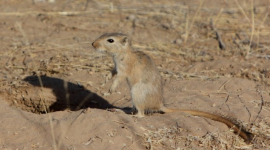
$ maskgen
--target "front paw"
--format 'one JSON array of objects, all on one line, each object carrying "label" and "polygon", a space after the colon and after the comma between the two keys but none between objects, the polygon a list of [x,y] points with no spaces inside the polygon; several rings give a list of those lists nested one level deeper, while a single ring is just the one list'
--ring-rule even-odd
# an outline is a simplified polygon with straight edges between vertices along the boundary
[{"label": "front paw", "polygon": [[114,69],[110,71],[111,72],[107,74],[106,77],[106,83],[109,79],[110,81],[117,73],[115,69]]},{"label": "front paw", "polygon": [[109,94],[110,93],[116,92],[116,86],[112,85],[109,90]]},{"label": "front paw", "polygon": [[106,83],[110,80],[111,80],[113,76],[112,73],[110,73],[106,75],[105,79],[105,83]]}]

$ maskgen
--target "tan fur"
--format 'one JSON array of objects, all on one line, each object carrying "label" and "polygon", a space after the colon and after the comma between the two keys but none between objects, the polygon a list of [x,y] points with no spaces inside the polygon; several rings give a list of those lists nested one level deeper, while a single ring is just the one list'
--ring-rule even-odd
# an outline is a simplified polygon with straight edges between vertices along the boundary
[{"label": "tan fur", "polygon": [[252,134],[242,129],[239,125],[228,119],[220,116],[205,112],[193,110],[171,109],[165,107],[163,103],[163,89],[161,81],[161,77],[159,72],[156,67],[154,62],[147,55],[142,52],[134,51],[131,45],[131,42],[127,35],[119,33],[109,33],[101,36],[92,43],[93,47],[98,51],[107,53],[112,56],[114,61],[115,67],[113,75],[115,71],[117,75],[110,88],[110,92],[114,92],[120,82],[126,80],[130,88],[132,101],[134,110],[136,109],[138,112],[137,116],[143,118],[145,111],[161,111],[165,113],[172,112],[184,112],[196,116],[206,117],[207,118],[224,123],[230,128],[234,129],[235,133],[239,134],[246,142],[250,142],[252,139]]}]

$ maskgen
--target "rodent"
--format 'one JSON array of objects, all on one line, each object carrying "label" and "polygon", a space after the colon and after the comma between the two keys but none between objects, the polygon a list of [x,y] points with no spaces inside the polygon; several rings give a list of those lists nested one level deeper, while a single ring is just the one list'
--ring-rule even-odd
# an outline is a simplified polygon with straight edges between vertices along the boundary
[{"label": "rodent", "polygon": [[126,80],[129,86],[133,105],[133,110],[131,111],[137,110],[137,116],[142,118],[147,110],[147,112],[151,111],[153,112],[160,111],[164,113],[175,112],[184,112],[196,116],[204,117],[213,120],[221,122],[227,125],[228,127],[233,129],[236,134],[243,138],[245,142],[250,143],[253,138],[253,134],[245,130],[237,123],[231,119],[217,115],[201,111],[194,110],[178,109],[171,109],[164,106],[163,91],[161,76],[154,63],[149,56],[144,53],[140,51],[135,51],[132,46],[130,38],[126,35],[121,33],[107,33],[102,35],[93,42],[92,45],[97,51],[104,52],[112,56],[114,63],[115,67],[112,73],[113,77],[116,73],[116,77],[113,82],[110,88],[109,92],[114,92],[116,88],[120,82]]}]

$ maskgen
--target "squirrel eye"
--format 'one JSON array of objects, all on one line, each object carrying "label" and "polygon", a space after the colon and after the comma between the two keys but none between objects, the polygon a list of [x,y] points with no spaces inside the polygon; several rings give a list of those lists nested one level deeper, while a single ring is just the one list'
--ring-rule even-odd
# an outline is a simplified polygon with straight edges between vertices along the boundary
[{"label": "squirrel eye", "polygon": [[109,43],[113,43],[115,41],[113,39],[109,39],[107,40]]}]

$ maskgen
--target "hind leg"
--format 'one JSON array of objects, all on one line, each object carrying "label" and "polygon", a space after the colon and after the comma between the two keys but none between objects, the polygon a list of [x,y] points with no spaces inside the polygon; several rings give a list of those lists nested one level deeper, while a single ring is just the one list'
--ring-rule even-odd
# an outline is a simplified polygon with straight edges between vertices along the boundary
[{"label": "hind leg", "polygon": [[133,102],[133,108],[131,110],[132,113],[136,113],[137,110],[137,114],[135,116],[139,118],[145,117],[144,116],[144,109],[143,105],[140,105],[142,104],[137,102],[137,101],[132,100]]},{"label": "hind leg", "polygon": [[144,114],[144,110],[138,109],[138,112],[135,116],[139,118],[141,118],[145,116]]},{"label": "hind leg", "polygon": [[[133,109],[138,111],[137,112],[136,117],[140,117],[138,118],[144,117],[145,107],[146,96],[145,89],[142,84],[137,84],[135,85],[134,85],[131,91],[131,96],[133,105]],[[142,90],[143,89],[145,90]]]},{"label": "hind leg", "polygon": [[145,112],[144,105],[142,105],[142,104],[139,100],[138,102],[136,98],[134,102],[134,98],[133,100],[133,106],[132,110],[134,110],[134,114],[135,113],[137,109],[137,114],[135,116],[139,118],[145,117],[143,116],[145,115],[144,112]]}]

